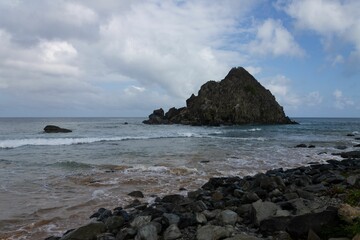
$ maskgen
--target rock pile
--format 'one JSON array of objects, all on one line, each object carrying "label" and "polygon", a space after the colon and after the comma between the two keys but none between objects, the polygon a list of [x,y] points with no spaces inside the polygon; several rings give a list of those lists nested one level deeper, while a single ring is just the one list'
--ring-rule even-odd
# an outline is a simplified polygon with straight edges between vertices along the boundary
[{"label": "rock pile", "polygon": [[[165,240],[182,239],[215,240],[219,239],[234,240],[279,239],[324,239],[335,238],[358,239],[360,230],[360,163],[359,154],[344,154],[347,158],[342,161],[328,160],[326,164],[314,164],[293,169],[275,169],[253,176],[212,178],[198,190],[189,192],[186,196],[179,194],[168,195],[161,198],[157,198],[154,204],[141,203],[137,198],[130,209],[116,208],[112,211],[102,208],[92,215],[93,222],[74,230],[70,231],[61,237],[51,237],[46,240],[73,240],[77,239],[122,240],[128,239],[145,240],[154,240],[161,239]],[[138,192],[132,192],[133,196],[144,197]]]},{"label": "rock pile", "polygon": [[153,111],[148,120],[143,121],[146,124],[174,124],[197,125],[227,125],[255,123],[260,124],[289,124],[294,123],[285,114],[282,107],[276,102],[275,98],[270,91],[266,89],[249,73],[242,67],[233,68],[223,80],[219,82],[214,81],[210,81],[201,86],[197,97],[193,93],[186,103],[186,107],[178,109],[174,108],[169,109],[166,114],[162,108]]}]

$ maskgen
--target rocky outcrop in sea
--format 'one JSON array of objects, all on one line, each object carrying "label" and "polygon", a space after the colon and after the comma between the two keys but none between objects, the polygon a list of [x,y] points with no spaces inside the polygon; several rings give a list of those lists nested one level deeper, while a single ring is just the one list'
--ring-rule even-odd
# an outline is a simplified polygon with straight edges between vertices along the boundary
[{"label": "rocky outcrop in sea", "polygon": [[289,124],[294,123],[285,114],[282,107],[278,104],[275,98],[270,91],[266,89],[249,73],[241,67],[231,69],[225,78],[219,82],[214,81],[210,81],[201,86],[197,97],[193,93],[186,103],[186,107],[180,108],[171,108],[166,114],[162,108],[153,111],[148,120],[143,121],[146,124],[174,124],[197,125],[219,125],[258,124]]},{"label": "rocky outcrop in sea", "polygon": [[360,151],[348,153],[342,153],[345,159],[341,161],[335,160],[328,160],[326,164],[310,163],[306,166],[285,170],[281,168],[272,170],[252,176],[240,177],[228,177],[212,178],[198,190],[187,192],[187,194],[176,194],[159,197],[151,204],[141,201],[144,196],[139,190],[129,194],[135,198],[134,202],[125,208],[119,207],[112,210],[101,208],[90,216],[92,220],[89,224],[67,232],[61,237],[50,237],[46,240],[73,240],[77,239],[116,240],[134,239],[139,240],[168,240],[179,239],[216,240],[220,239],[233,240],[280,239],[288,240],[293,239],[360,239]]},{"label": "rocky outcrop in sea", "polygon": [[52,125],[48,125],[44,128],[44,132],[47,133],[67,133],[72,132],[72,130],[64,128],[59,127],[59,126]]}]

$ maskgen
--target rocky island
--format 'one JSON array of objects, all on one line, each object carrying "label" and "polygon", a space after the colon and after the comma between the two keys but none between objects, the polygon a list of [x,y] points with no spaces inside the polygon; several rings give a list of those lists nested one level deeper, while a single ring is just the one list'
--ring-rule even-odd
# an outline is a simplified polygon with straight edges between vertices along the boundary
[{"label": "rocky island", "polygon": [[209,81],[201,86],[197,97],[193,93],[186,103],[186,107],[180,108],[171,108],[166,114],[162,108],[153,111],[148,120],[142,122],[146,124],[173,124],[196,125],[208,125],[212,126],[223,125],[258,124],[290,124],[295,123],[286,116],[282,107],[277,102],[275,98],[270,91],[263,87],[251,74],[241,67],[237,67],[230,70],[226,77],[219,82],[213,81]]}]

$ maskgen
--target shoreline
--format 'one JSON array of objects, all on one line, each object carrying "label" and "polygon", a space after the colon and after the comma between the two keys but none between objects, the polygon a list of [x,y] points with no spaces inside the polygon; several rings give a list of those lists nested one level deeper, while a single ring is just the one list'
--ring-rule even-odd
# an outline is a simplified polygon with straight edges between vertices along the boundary
[{"label": "shoreline", "polygon": [[129,193],[135,200],[128,206],[115,208],[112,210],[100,208],[96,213],[88,213],[91,218],[88,224],[73,230],[69,230],[62,236],[50,236],[45,240],[94,239],[102,240],[133,239],[226,239],[230,240],[245,239],[308,239],[323,239],[343,237],[350,239],[358,239],[360,230],[360,151],[342,152],[343,161],[328,160],[326,164],[309,163],[309,165],[285,170],[281,169],[273,169],[263,173],[259,173],[254,176],[210,178],[202,187],[195,191],[188,192],[186,196],[179,194],[166,195],[161,198],[156,198],[154,203],[142,203],[143,195],[139,190]]}]

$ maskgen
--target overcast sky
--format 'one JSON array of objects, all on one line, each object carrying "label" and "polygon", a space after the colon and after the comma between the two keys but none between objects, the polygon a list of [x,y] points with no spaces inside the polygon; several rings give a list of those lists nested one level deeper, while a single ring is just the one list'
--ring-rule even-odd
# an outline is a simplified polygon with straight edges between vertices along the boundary
[{"label": "overcast sky", "polygon": [[201,85],[210,80],[222,80],[233,66],[243,66],[271,91],[290,117],[360,117],[360,0],[194,0],[190,1],[182,0],[70,0],[0,0],[0,117],[54,116],[147,116],[153,109],[162,107],[166,110],[173,106],[180,107],[185,106],[185,101],[192,93],[196,94]]}]

